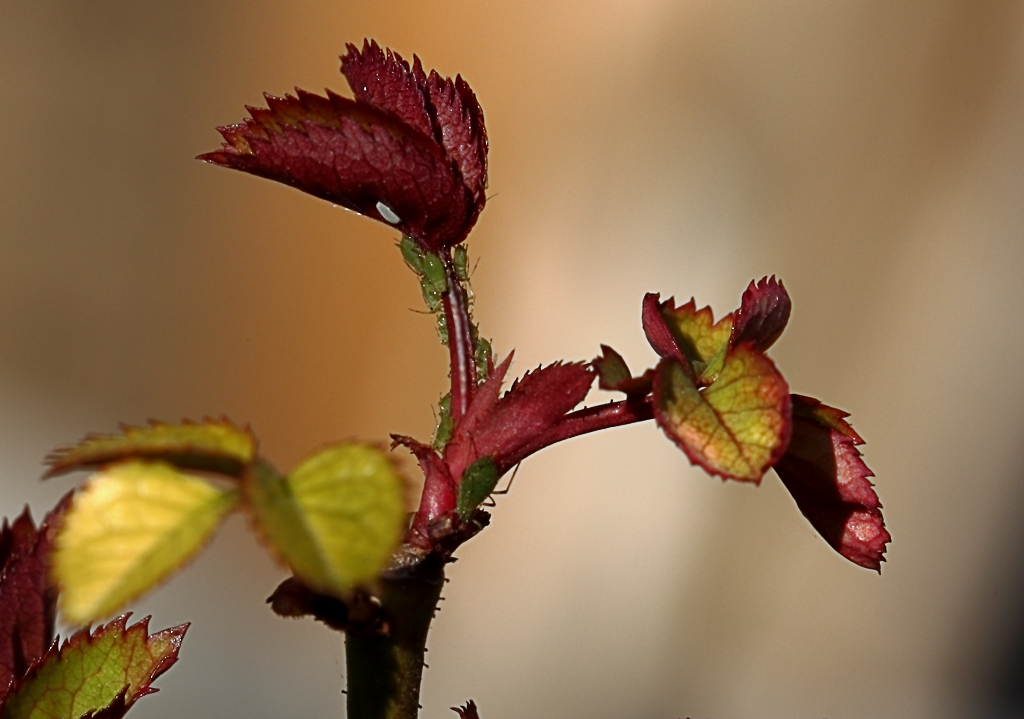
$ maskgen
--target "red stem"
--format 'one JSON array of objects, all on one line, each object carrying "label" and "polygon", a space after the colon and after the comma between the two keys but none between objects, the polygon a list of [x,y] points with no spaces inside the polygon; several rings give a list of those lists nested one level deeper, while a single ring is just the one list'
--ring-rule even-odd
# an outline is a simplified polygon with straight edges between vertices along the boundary
[{"label": "red stem", "polygon": [[610,402],[603,405],[585,408],[568,414],[549,431],[538,437],[509,456],[501,458],[498,468],[499,473],[504,473],[530,455],[555,443],[591,432],[653,419],[653,398],[649,395],[639,400],[629,399]]},{"label": "red stem", "polygon": [[442,255],[447,281],[447,289],[442,297],[447,326],[450,357],[451,401],[451,417],[457,423],[466,412],[471,398],[472,391],[476,384],[476,372],[471,325],[465,291],[457,275],[449,253]]}]

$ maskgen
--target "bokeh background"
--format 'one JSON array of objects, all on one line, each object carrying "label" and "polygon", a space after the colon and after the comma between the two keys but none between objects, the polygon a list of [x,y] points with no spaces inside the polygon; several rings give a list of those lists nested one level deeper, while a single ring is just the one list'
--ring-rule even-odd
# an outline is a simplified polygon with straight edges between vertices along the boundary
[{"label": "bokeh background", "polygon": [[[639,371],[654,362],[639,322],[641,296],[651,290],[730,311],[751,278],[780,274],[795,301],[792,323],[772,354],[794,389],[853,412],[894,538],[881,578],[841,560],[813,533],[773,474],[758,489],[708,478],[648,424],[579,439],[527,460],[487,531],[462,549],[431,637],[423,697],[425,717],[455,716],[446,708],[475,697],[485,719],[521,717],[1024,717],[1024,335],[1020,328],[1024,299],[1024,3],[960,0],[771,3],[651,0],[388,2],[224,0],[0,0],[0,510],[12,516],[28,501],[38,517],[73,484],[67,477],[40,484],[41,459],[52,447],[127,422],[224,414],[255,427],[267,455],[285,468],[328,440],[431,434],[433,404],[444,390],[446,361],[389,229],[284,187],[193,161],[220,144],[213,126],[238,121],[264,91],[347,89],[336,68],[345,43],[368,36],[472,84],[485,109],[491,144],[491,199],[471,239],[477,318],[500,352],[516,348],[515,372],[561,358],[588,359],[609,342]],[[268,559],[236,516],[191,567],[133,609],[160,627],[192,621],[180,661],[133,717],[325,717],[343,714],[343,640],[316,623],[275,618],[263,602],[285,573]]]}]

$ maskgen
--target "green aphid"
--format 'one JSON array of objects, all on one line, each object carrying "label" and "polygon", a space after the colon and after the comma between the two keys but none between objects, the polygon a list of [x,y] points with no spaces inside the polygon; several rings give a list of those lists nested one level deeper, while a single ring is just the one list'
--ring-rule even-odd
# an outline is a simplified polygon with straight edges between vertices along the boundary
[{"label": "green aphid", "polygon": [[441,308],[442,296],[448,288],[444,265],[438,256],[431,254],[425,254],[422,261],[421,288],[422,294],[428,308],[432,312],[437,312]]},{"label": "green aphid", "polygon": [[490,343],[487,339],[481,338],[475,338],[474,346],[474,350],[477,380],[481,382],[487,379],[492,355],[492,348]]},{"label": "green aphid", "polygon": [[466,249],[463,245],[457,245],[454,250],[453,257],[453,261],[456,275],[461,282],[469,282],[468,261],[468,253]]},{"label": "green aphid", "polygon": [[494,490],[499,480],[498,470],[491,456],[485,456],[477,460],[466,469],[462,476],[456,510],[458,517],[464,520],[469,518],[479,505],[487,499]]},{"label": "green aphid", "polygon": [[411,269],[419,276],[423,276],[423,263],[425,254],[421,248],[407,235],[403,235],[399,245],[400,250],[404,260]]},{"label": "green aphid", "polygon": [[451,394],[447,393],[439,402],[439,419],[432,444],[432,447],[439,452],[442,452],[451,438],[454,427],[454,422],[450,414],[451,398]]},{"label": "green aphid", "polygon": [[438,335],[443,346],[448,346],[449,340],[447,322],[447,318],[444,312],[439,312],[436,317],[436,324]]}]

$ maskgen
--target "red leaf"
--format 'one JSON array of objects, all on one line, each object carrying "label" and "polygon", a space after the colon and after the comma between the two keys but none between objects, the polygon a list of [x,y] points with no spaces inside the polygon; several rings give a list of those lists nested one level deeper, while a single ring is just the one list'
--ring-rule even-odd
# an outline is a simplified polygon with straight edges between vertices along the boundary
[{"label": "red leaf", "polygon": [[863,461],[857,446],[864,443],[844,418],[848,415],[811,398],[793,394],[793,430],[788,450],[775,466],[776,471],[796,502],[800,510],[827,542],[843,556],[856,564],[880,572],[886,545],[892,538],[884,526],[880,501],[869,479],[873,474]]},{"label": "red leaf", "polygon": [[56,596],[49,583],[49,559],[59,517],[71,497],[70,492],[45,519],[37,531],[27,508],[10,526],[5,520],[0,532],[0,704],[12,682],[21,678],[32,663],[42,656],[53,641]]},{"label": "red leaf", "polygon": [[763,278],[759,283],[751,282],[743,294],[740,308],[734,313],[731,346],[737,346],[742,342],[751,341],[758,350],[765,351],[778,339],[785,327],[791,314],[791,300],[783,285],[773,277]]},{"label": "red leaf", "polygon": [[435,252],[464,240],[485,204],[487,142],[482,113],[471,88],[459,77],[453,82],[434,73],[426,77],[416,57],[412,68],[399,56],[367,41],[362,52],[350,45],[341,68],[357,96],[354,101],[327,91],[327,98],[297,89],[297,95],[281,98],[265,95],[269,108],[248,108],[252,117],[240,124],[218,128],[225,140],[222,150],[202,155],[199,159],[278,181],[388,224],[414,238],[426,251]]},{"label": "red leaf", "polygon": [[663,303],[659,302],[660,294],[654,293],[647,293],[644,298],[642,306],[642,323],[645,334],[653,349],[662,357],[672,357],[688,368],[689,364],[681,348],[677,339],[662,314],[663,308],[673,312],[675,308],[674,297]]},{"label": "red leaf", "polygon": [[444,449],[444,460],[458,483],[466,468],[482,455],[479,451],[476,441],[476,434],[481,427],[492,418],[495,407],[499,400],[502,384],[512,361],[513,353],[510,353],[475,391],[466,413],[456,424],[451,438]]},{"label": "red leaf", "polygon": [[487,141],[482,110],[469,85],[459,76],[453,81],[432,71],[429,78],[425,75],[418,57],[414,56],[412,68],[401,56],[389,50],[383,51],[375,41],[365,40],[362,52],[349,43],[347,54],[342,57],[342,71],[353,89],[356,99],[388,114],[422,133],[439,141],[454,160],[474,198],[481,199],[486,185],[487,167],[486,163]]},{"label": "red leaf", "polygon": [[411,536],[407,539],[415,543],[422,541],[430,545],[427,539],[429,525],[438,518],[455,509],[457,502],[457,483],[446,464],[431,446],[423,444],[408,436],[392,434],[392,448],[398,445],[406,446],[417,458],[424,476],[424,486],[419,507],[413,522]]},{"label": "red leaf", "polygon": [[426,97],[426,77],[418,57],[414,57],[412,69],[404,59],[390,50],[383,51],[374,40],[365,39],[362,52],[352,44],[347,44],[347,53],[341,57],[341,71],[348,81],[356,100],[380,110],[428,137],[434,137],[434,125],[427,110]]},{"label": "red leaf", "polygon": [[462,425],[457,427],[445,455],[452,472],[456,474],[455,452],[462,449],[466,457],[458,462],[459,474],[479,457],[492,456],[500,475],[520,458],[524,450],[540,442],[542,447],[544,436],[554,430],[561,419],[585,398],[595,378],[595,372],[587,363],[557,363],[529,372],[517,381],[486,415],[486,419],[470,431],[464,431]]},{"label": "red leaf", "polygon": [[486,156],[488,147],[482,109],[470,87],[461,76],[457,76],[454,82],[448,78],[442,78],[434,70],[428,80],[428,90],[435,114],[435,126],[448,155],[454,159],[472,196],[482,207],[487,181],[487,169]]}]

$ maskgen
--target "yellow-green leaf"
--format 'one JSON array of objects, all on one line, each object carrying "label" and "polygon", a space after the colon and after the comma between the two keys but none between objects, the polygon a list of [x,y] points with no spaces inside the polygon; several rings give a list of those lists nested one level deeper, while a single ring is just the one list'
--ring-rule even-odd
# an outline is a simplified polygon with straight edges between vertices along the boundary
[{"label": "yellow-green leaf", "polygon": [[688,303],[677,308],[671,302],[665,303],[661,310],[662,315],[672,331],[683,352],[692,365],[702,384],[712,382],[721,369],[732,332],[733,321],[732,314],[727,315],[716,323],[710,306],[697,310],[695,301],[691,299]]},{"label": "yellow-green leaf", "polygon": [[94,477],[75,497],[58,535],[53,560],[53,573],[60,592],[60,605],[64,618],[71,624],[83,624],[112,613],[157,584],[197,552],[237,501],[237,491],[224,491],[204,480],[185,473],[165,463],[134,460],[112,466]]},{"label": "yellow-green leaf", "polygon": [[180,424],[152,423],[146,427],[123,427],[122,433],[106,435],[90,435],[76,445],[55,450],[46,460],[50,467],[47,477],[78,469],[101,466],[128,459],[144,459],[163,460],[181,468],[214,471],[237,477],[247,465],[253,461],[256,451],[256,441],[250,430],[239,428],[227,420],[207,420],[201,423],[184,422]]},{"label": "yellow-green leaf", "polygon": [[124,691],[123,703],[129,707],[140,697],[155,690],[150,687],[151,682],[175,663],[187,624],[148,635],[148,617],[126,629],[128,614],[91,633],[84,629],[74,635],[58,649],[56,645],[20,679],[16,681],[0,710],[0,719],[53,719],[60,716],[74,719],[109,706]]},{"label": "yellow-green leaf", "polygon": [[355,586],[370,581],[381,572],[408,524],[404,482],[382,450],[371,445],[345,444],[327,448],[300,463],[287,478],[282,478],[266,465],[257,465],[245,484],[246,495],[259,525],[270,542],[300,579],[318,591],[342,595]]},{"label": "yellow-green leaf", "polygon": [[791,424],[791,406],[787,384],[766,355],[745,344],[728,351],[716,380],[703,390],[698,390],[679,363],[671,358],[664,358],[659,364],[655,381],[655,417],[662,428],[684,451],[692,462],[721,477],[758,482],[766,471],[782,456],[788,442]]}]

